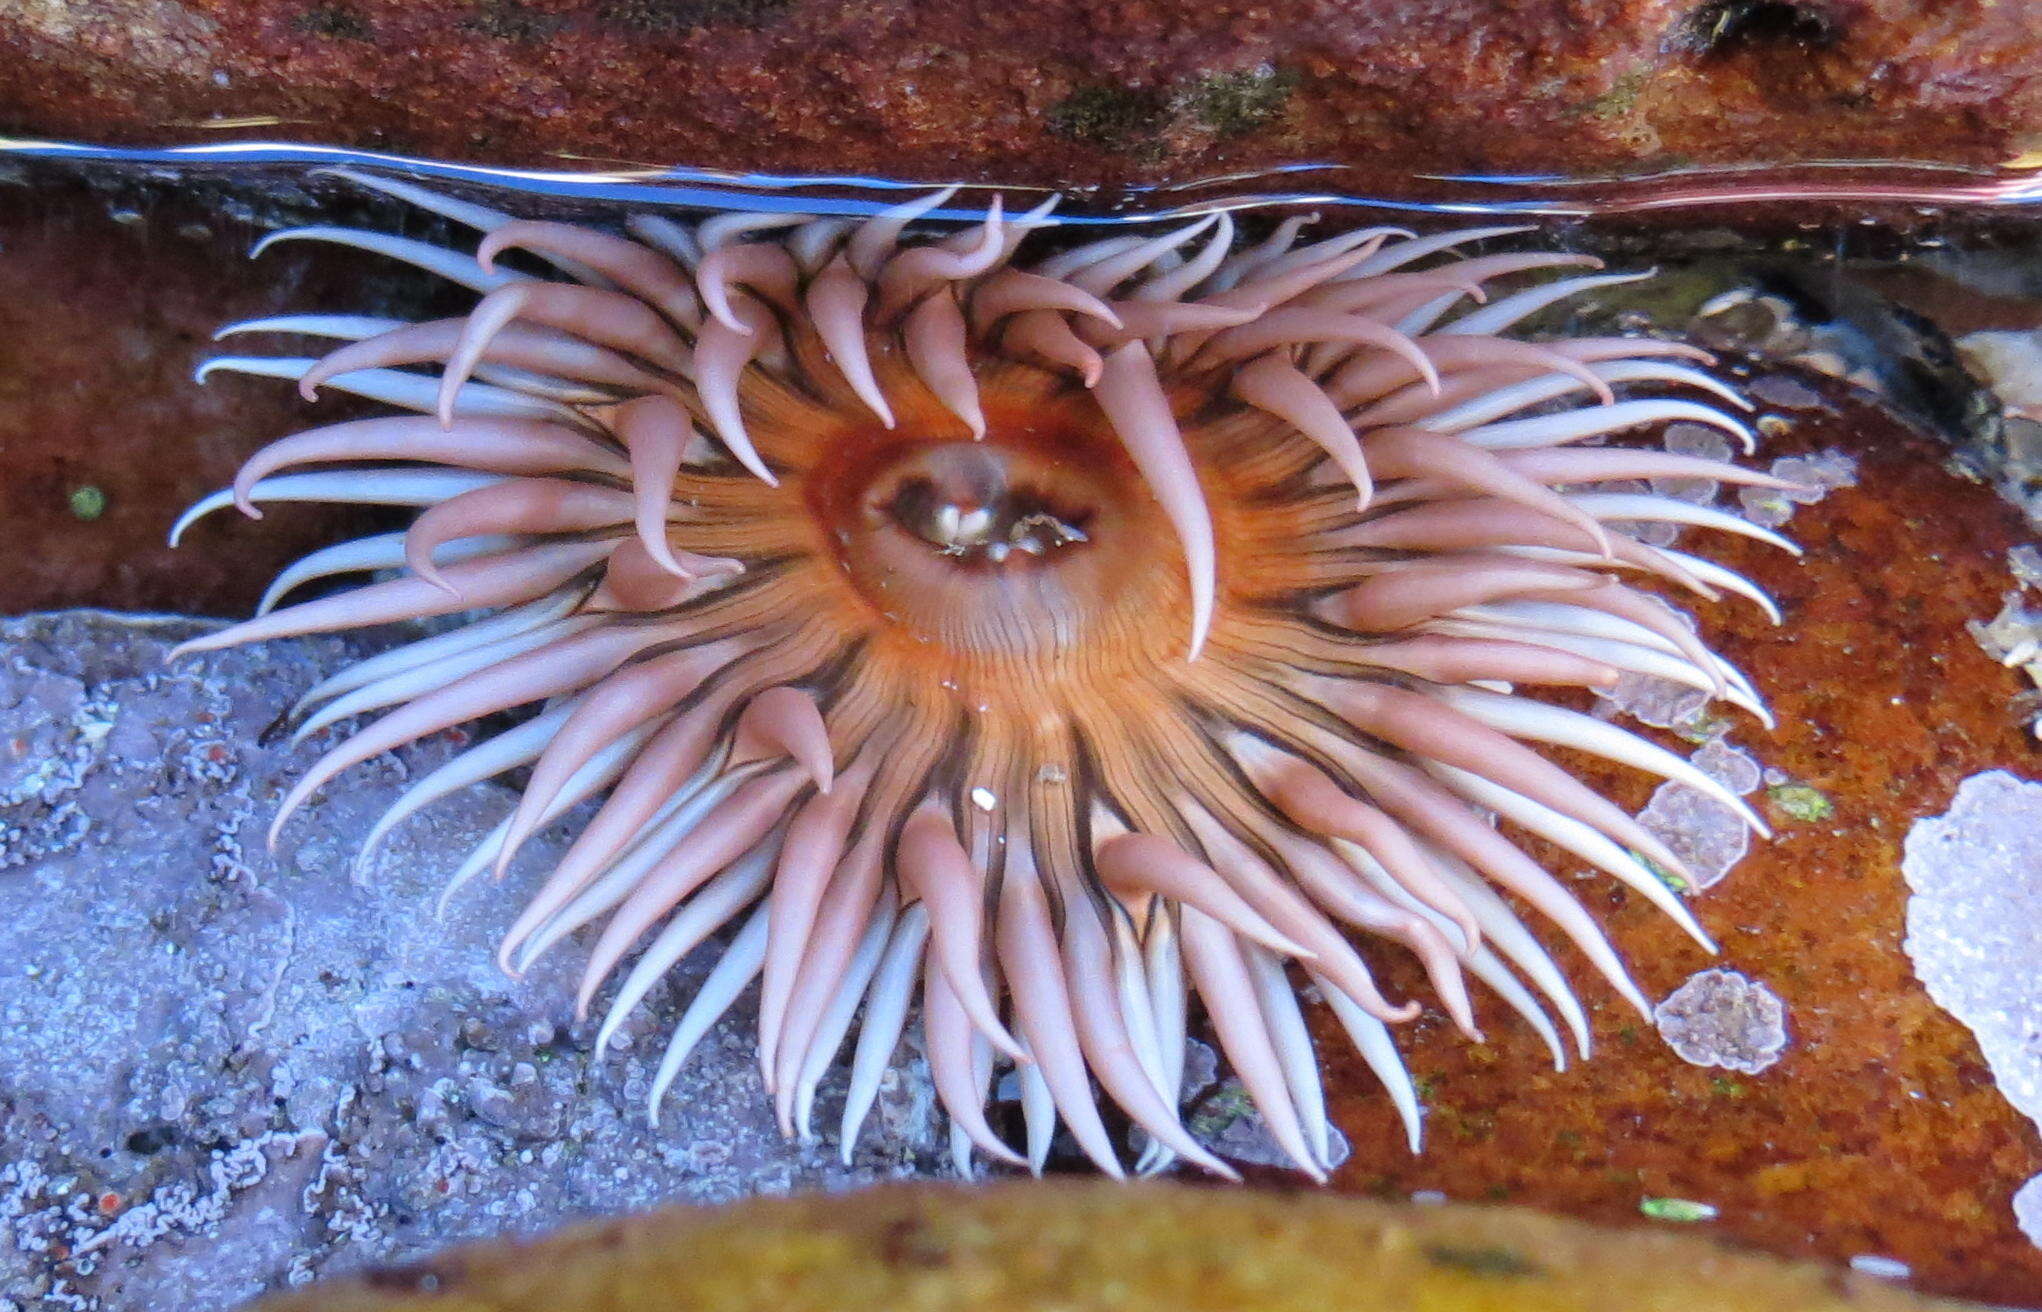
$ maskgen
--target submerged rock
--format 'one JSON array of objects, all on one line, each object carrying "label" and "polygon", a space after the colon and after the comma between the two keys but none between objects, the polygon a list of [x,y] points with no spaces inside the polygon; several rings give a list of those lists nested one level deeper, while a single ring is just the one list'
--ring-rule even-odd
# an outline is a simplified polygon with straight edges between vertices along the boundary
[{"label": "submerged rock", "polygon": [[[1965,622],[1994,614],[2008,583],[2009,551],[2031,536],[2019,513],[1984,486],[1947,473],[1948,450],[1810,374],[1761,371],[1750,389],[1766,399],[1758,463],[1794,458],[1829,468],[1838,449],[1856,461],[1855,482],[1795,511],[1784,531],[1806,549],[1801,559],[1717,536],[1707,546],[1779,599],[1784,622],[1775,628],[1751,606],[1709,610],[1724,653],[1765,693],[1778,728],[1715,707],[1655,737],[1743,792],[1774,831],[1689,904],[1722,951],[1712,959],[1637,896],[1605,892],[1609,928],[1649,998],[1673,996],[1694,973],[1727,965],[1779,995],[1792,1039],[1784,1059],[1757,1074],[1689,1064],[1637,1013],[1590,989],[1594,1056],[1558,1072],[1543,1045],[1493,1005],[1476,1009],[1488,1042],[1474,1046],[1430,1014],[1397,1033],[1426,1112],[1424,1154],[1407,1154],[1397,1117],[1359,1062],[1333,1063],[1330,1103],[1354,1150],[1335,1186],[1400,1198],[1426,1191],[1464,1201],[1503,1199],[1613,1222],[1637,1219],[1643,1199],[1703,1200],[1719,1209],[1708,1230],[1770,1251],[1820,1254],[1839,1263],[1870,1253],[1907,1266],[1917,1286],[2007,1306],[2029,1306],[2042,1282],[2042,1252],[2022,1230],[2008,1200],[2042,1168],[2042,1137],[2008,1102],[1969,1032],[1928,996],[1901,947],[1909,888],[1901,875],[1902,842],[1917,819],[1947,812],[1962,780],[1995,767],[2035,776],[2035,742],[2013,702],[2026,680],[1981,652]],[[1388,997],[1423,996],[1423,975],[1392,953],[1370,955]],[[1637,812],[1655,791],[1648,780],[1583,770],[1587,780]]]},{"label": "submerged rock", "polygon": [[0,1308],[213,1312],[280,1284],[430,1252],[458,1239],[529,1231],[671,1200],[707,1201],[892,1178],[932,1169],[937,1138],[924,1079],[890,1079],[876,1124],[849,1170],[828,1147],[784,1143],[760,1089],[743,1006],[697,1051],[650,1128],[645,1095],[669,1028],[700,974],[684,970],[624,1027],[625,1050],[599,1060],[568,1009],[579,949],[566,945],[516,981],[498,971],[492,953],[531,876],[560,850],[543,837],[503,885],[477,879],[434,915],[445,876],[512,803],[509,791],[483,791],[415,816],[357,871],[354,844],[406,781],[448,757],[461,740],[447,735],[345,774],[266,851],[263,836],[280,791],[327,734],[295,750],[265,734],[280,708],[359,646],[317,638],[165,663],[167,648],[201,626],[73,612],[0,622],[0,1095]]}]

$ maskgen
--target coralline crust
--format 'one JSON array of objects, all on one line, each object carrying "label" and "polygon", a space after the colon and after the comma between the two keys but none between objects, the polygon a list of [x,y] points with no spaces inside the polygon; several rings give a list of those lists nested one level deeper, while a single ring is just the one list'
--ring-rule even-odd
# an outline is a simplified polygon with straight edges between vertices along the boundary
[{"label": "coralline crust", "polygon": [[0,130],[110,142],[160,143],[252,133],[505,164],[593,160],[1051,184],[1177,180],[1304,160],[1348,165],[1344,184],[1392,192],[1425,190],[1413,175],[1470,170],[1630,172],[1693,164],[1889,158],[2004,165],[2042,147],[2042,32],[2021,0],[1386,0],[1305,0],[1278,6],[1254,0],[891,0],[88,0],[8,6],[0,14],[0,47],[15,75],[0,79]]}]

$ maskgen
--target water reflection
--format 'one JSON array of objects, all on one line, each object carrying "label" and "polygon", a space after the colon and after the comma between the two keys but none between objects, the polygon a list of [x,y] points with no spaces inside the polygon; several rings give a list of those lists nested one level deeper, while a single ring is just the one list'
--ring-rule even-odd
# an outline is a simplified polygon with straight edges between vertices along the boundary
[{"label": "water reflection", "polygon": [[[1358,195],[1338,187],[1348,170],[1338,164],[1304,163],[1167,184],[1073,190],[1059,216],[1063,223],[1090,225],[1147,222],[1214,212],[1301,205],[1447,215],[1515,215],[1572,218],[1786,202],[1996,207],[2042,206],[2042,169],[1999,170],[1924,162],[1832,161],[1810,164],[1693,167],[1629,175],[1439,175],[1414,178],[1412,196]],[[586,161],[588,166],[553,170],[448,162],[328,146],[262,141],[211,142],[175,147],[124,147],[0,137],[0,157],[250,174],[353,167],[401,173],[438,182],[511,190],[575,202],[758,210],[852,216],[870,214],[929,183],[850,175],[789,175]],[[1047,194],[1048,188],[998,184],[960,184],[954,201],[928,217],[976,221],[993,194]]]}]

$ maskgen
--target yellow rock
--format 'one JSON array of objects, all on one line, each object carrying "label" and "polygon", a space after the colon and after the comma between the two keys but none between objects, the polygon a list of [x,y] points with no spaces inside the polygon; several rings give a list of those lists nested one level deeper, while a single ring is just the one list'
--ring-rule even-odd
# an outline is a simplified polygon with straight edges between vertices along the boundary
[{"label": "yellow rock", "polygon": [[536,1242],[471,1247],[419,1264],[296,1291],[261,1304],[256,1312],[960,1312],[1547,1312],[1895,1312],[1960,1308],[1848,1272],[1733,1251],[1698,1235],[1657,1230],[1607,1230],[1519,1209],[1398,1205],[1329,1196],[1186,1187],[1075,1182],[981,1187],[898,1186],[845,1195],[756,1200],[720,1209],[674,1209],[567,1231]]}]

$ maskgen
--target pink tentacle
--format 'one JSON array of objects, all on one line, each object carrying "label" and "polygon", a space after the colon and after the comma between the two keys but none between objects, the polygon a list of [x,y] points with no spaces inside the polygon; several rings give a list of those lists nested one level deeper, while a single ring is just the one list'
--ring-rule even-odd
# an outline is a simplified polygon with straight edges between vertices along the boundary
[{"label": "pink tentacle", "polygon": [[584,1017],[597,988],[635,941],[659,919],[709,879],[762,840],[784,817],[786,804],[800,782],[792,772],[765,775],[746,784],[707,815],[682,845],[653,868],[612,914],[592,950],[574,1003],[577,1018]]},{"label": "pink tentacle", "polygon": [[914,300],[940,284],[970,280],[988,272],[1006,257],[1001,197],[996,194],[990,203],[976,243],[963,250],[952,250],[942,243],[915,247],[897,254],[881,269],[877,282],[878,298],[875,321],[889,324]]},{"label": "pink tentacle", "polygon": [[443,374],[439,411],[443,426],[450,423],[457,392],[488,350],[497,333],[515,320],[528,320],[650,362],[673,373],[685,373],[690,367],[689,349],[673,328],[644,302],[625,293],[558,283],[520,282],[487,293],[471,311]]},{"label": "pink tentacle", "polygon": [[[510,322],[493,333],[479,359],[550,376],[620,388],[655,391],[669,386],[666,380],[638,366],[619,353],[553,330]],[[467,319],[459,318],[408,325],[341,347],[325,356],[299,380],[299,391],[306,401],[315,400],[318,387],[331,378],[356,370],[448,361],[459,347]]]},{"label": "pink tentacle", "polygon": [[533,766],[494,865],[495,876],[501,880],[524,841],[536,829],[552,802],[582,766],[627,732],[679,704],[732,653],[728,649],[692,648],[659,656],[610,676],[586,696],[555,734]]},{"label": "pink tentacle", "polygon": [[1370,319],[1313,310],[1275,310],[1250,323],[1215,334],[1199,352],[1201,364],[1217,366],[1274,349],[1321,341],[1338,341],[1378,347],[1408,362],[1434,391],[1440,386],[1436,368],[1415,340],[1393,328]]},{"label": "pink tentacle", "polygon": [[1080,1047],[1073,1010],[1062,969],[1061,954],[1046,897],[1024,857],[1003,881],[995,930],[996,953],[1012,1000],[1015,1016],[1056,1107],[1082,1149],[1103,1172],[1116,1179],[1125,1178],[1091,1091],[1088,1067]]},{"label": "pink tentacle", "polygon": [[829,351],[832,360],[856,396],[878,417],[885,428],[894,428],[894,418],[874,375],[866,341],[865,310],[870,287],[852,271],[847,259],[839,255],[811,282],[806,296],[811,323]]},{"label": "pink tentacle", "polygon": [[839,864],[826,892],[796,978],[774,1060],[773,1088],[776,1114],[784,1134],[793,1135],[792,1110],[801,1067],[830,999],[837,993],[861,937],[883,897],[880,835],[861,837]]},{"label": "pink tentacle", "polygon": [[971,290],[968,303],[969,320],[974,332],[984,335],[1001,320],[1009,316],[1033,310],[1059,311],[1093,318],[1117,328],[1122,324],[1121,316],[1098,297],[1067,282],[1008,268],[990,277]]},{"label": "pink tentacle", "polygon": [[416,577],[387,580],[289,607],[186,641],[172,650],[170,658],[283,637],[366,627],[403,620],[427,618],[463,610],[508,607],[548,594],[603,559],[608,545],[598,541],[532,547],[457,563],[441,572],[452,592]]},{"label": "pink tentacle", "polygon": [[1088,389],[1097,386],[1103,372],[1103,361],[1099,353],[1080,339],[1063,316],[1053,311],[1031,310],[1015,314],[1004,330],[1002,341],[1006,349],[1022,356],[1033,354],[1054,365],[1070,369],[1078,375]]},{"label": "pink tentacle", "polygon": [[638,613],[654,613],[679,607],[710,585],[703,582],[717,574],[741,571],[742,563],[726,558],[703,557],[686,551],[672,553],[688,573],[677,576],[652,557],[642,540],[635,536],[617,541],[607,560],[601,585],[586,604],[589,610],[613,610]]},{"label": "pink tentacle", "polygon": [[754,476],[769,486],[778,486],[777,477],[765,466],[748,434],[740,410],[740,378],[764,344],[773,317],[766,307],[750,297],[738,297],[735,313],[742,317],[743,330],[733,329],[720,320],[705,323],[697,338],[694,362],[696,384],[703,408],[727,450]]},{"label": "pink tentacle", "polygon": [[1399,763],[1364,753],[1354,753],[1342,761],[1366,790],[1408,826],[1427,835],[1524,900],[1559,927],[1627,1001],[1649,1020],[1650,1009],[1600,930],[1580,905],[1543,869],[1477,816],[1450,792]]},{"label": "pink tentacle", "polygon": [[845,788],[810,798],[793,817],[781,849],[769,897],[768,942],[763,966],[758,1022],[762,1076],[770,1092],[787,1010],[826,889],[847,847],[850,831],[863,798],[865,778],[847,779]]},{"label": "pink tentacle", "polygon": [[1094,909],[1081,905],[1068,907],[1063,945],[1067,986],[1081,1046],[1092,1072],[1116,1103],[1153,1137],[1190,1162],[1221,1178],[1238,1181],[1238,1173],[1203,1148],[1183,1127],[1174,1109],[1165,1102],[1136,1054],[1119,1003],[1106,933]]},{"label": "pink tentacle", "polygon": [[1158,894],[1182,904],[1194,906],[1242,936],[1287,956],[1310,957],[1308,950],[1279,931],[1241,897],[1218,873],[1168,840],[1153,835],[1130,833],[1112,837],[1099,845],[1094,857],[1100,877],[1115,893]]},{"label": "pink tentacle", "polygon": [[591,882],[634,841],[645,833],[647,823],[706,759],[720,728],[724,705],[713,699],[688,709],[654,734],[610,791],[606,799],[507,931],[499,949],[499,963],[508,969],[510,955],[521,942]]},{"label": "pink tentacle", "polygon": [[695,431],[685,411],[675,402],[663,396],[641,397],[616,408],[611,424],[629,453],[635,528],[645,552],[666,571],[681,578],[699,577],[703,572],[734,573],[743,571],[737,561],[692,555],[685,561],[674,552],[666,537],[667,518],[673,506],[674,484]]},{"label": "pink tentacle", "polygon": [[963,422],[975,440],[985,437],[986,425],[972,368],[965,320],[953,295],[941,293],[926,298],[908,315],[901,332],[910,367],[943,407]]},{"label": "pink tentacle", "polygon": [[737,720],[729,760],[733,768],[755,761],[791,758],[821,793],[830,794],[835,774],[833,748],[825,720],[812,694],[793,686],[781,685],[765,689],[752,697]]},{"label": "pink tentacle", "polygon": [[1369,645],[1356,659],[1381,668],[1396,670],[1442,684],[1457,684],[1488,680],[1538,685],[1612,688],[1620,681],[1621,671],[1600,661],[1531,644],[1492,639],[1428,635]]},{"label": "pink tentacle", "polygon": [[1608,533],[1596,519],[1549,488],[1522,476],[1489,452],[1447,436],[1416,429],[1387,429],[1370,433],[1361,443],[1370,467],[1384,479],[1428,476],[1443,479],[1474,491],[1521,505],[1578,528],[1598,555],[1612,556],[1612,546]]},{"label": "pink tentacle", "polygon": [[578,262],[659,309],[668,318],[692,331],[701,321],[701,306],[692,284],[680,266],[647,245],[578,225],[532,220],[513,220],[487,234],[477,249],[477,259],[484,269],[493,271],[495,259],[507,249],[521,248]]},{"label": "pink tentacle", "polygon": [[1441,1004],[1463,1034],[1473,1042],[1483,1042],[1460,966],[1460,956],[1436,927],[1420,915],[1397,907],[1365,885],[1346,862],[1312,841],[1272,827],[1267,837],[1308,896],[1331,914],[1366,932],[1401,943],[1417,956]]},{"label": "pink tentacle", "polygon": [[1275,356],[1253,362],[1235,374],[1230,387],[1236,397],[1292,425],[1322,449],[1348,477],[1357,491],[1357,510],[1366,510],[1373,494],[1373,479],[1360,443],[1353,430],[1330,399],[1309,377]]},{"label": "pink tentacle", "polygon": [[1236,941],[1227,930],[1195,909],[1185,908],[1182,917],[1182,936],[1187,966],[1223,1049],[1277,1143],[1301,1170],[1322,1183],[1324,1176],[1305,1142],[1302,1129],[1282,1075],[1282,1069],[1256,1001],[1256,992]]},{"label": "pink tentacle", "polygon": [[932,960],[924,968],[923,1026],[932,1078],[944,1109],[975,1146],[989,1156],[1012,1167],[1026,1169],[1027,1161],[998,1138],[986,1121],[984,1110],[985,1088],[975,1074],[972,1052],[975,1030],[972,1022],[950,984],[948,974]]},{"label": "pink tentacle", "polygon": [[1527,593],[1543,593],[1555,590],[1580,591],[1600,586],[1605,578],[1592,572],[1505,557],[1467,556],[1430,561],[1386,571],[1350,588],[1336,600],[1337,611],[1348,625],[1364,631],[1384,633],[1399,630],[1463,607]]},{"label": "pink tentacle", "polygon": [[249,497],[256,483],[281,469],[301,464],[373,460],[418,461],[513,475],[595,472],[621,475],[625,464],[613,453],[572,430],[534,419],[466,417],[451,429],[444,429],[433,419],[417,415],[358,420],[306,431],[266,444],[244,463],[233,484],[236,506],[252,519],[263,515]]},{"label": "pink tentacle", "polygon": [[980,959],[984,914],[984,881],[947,821],[934,810],[924,809],[911,816],[902,829],[894,858],[905,891],[928,905],[934,958],[975,1028],[984,1033],[994,1046],[1020,1064],[1031,1060],[999,1020],[981,973]]},{"label": "pink tentacle", "polygon": [[795,300],[800,274],[792,256],[780,245],[767,242],[747,242],[723,246],[706,254],[696,271],[697,290],[711,317],[734,335],[752,336],[757,327],[733,306],[733,291],[741,285],[766,296],[775,303],[791,306]]},{"label": "pink tentacle", "polygon": [[1310,832],[1341,838],[1367,851],[1407,891],[1459,927],[1470,952],[1478,948],[1482,939],[1480,925],[1463,898],[1446,882],[1407,831],[1376,807],[1351,796],[1319,769],[1294,761],[1274,773],[1264,786],[1268,797],[1295,823]]},{"label": "pink tentacle", "polygon": [[518,478],[464,492],[423,511],[405,532],[405,564],[419,577],[459,599],[462,594],[440,571],[431,558],[438,547],[454,540],[484,534],[544,534],[579,532],[618,525],[628,520],[630,501],[628,495],[616,489],[552,478]]},{"label": "pink tentacle", "polygon": [[1461,768],[1590,826],[1643,853],[1672,872],[1692,880],[1692,872],[1666,844],[1606,798],[1528,747],[1428,697],[1380,685],[1345,684],[1327,694],[1328,704],[1356,727],[1419,756]]},{"label": "pink tentacle", "polygon": [[1215,545],[1209,507],[1156,371],[1154,360],[1140,343],[1129,343],[1109,355],[1096,394],[1101,408],[1172,525],[1184,556],[1191,601],[1190,659],[1196,660],[1202,649],[1212,620],[1217,583]]},{"label": "pink tentacle", "polygon": [[595,628],[575,634],[467,676],[392,711],[326,753],[307,770],[283,800],[268,832],[273,846],[284,822],[319,788],[346,768],[438,731],[490,714],[584,687],[602,677],[657,637],[650,631]]}]

